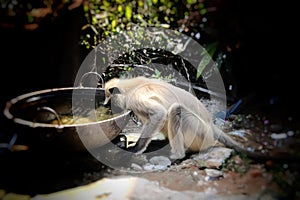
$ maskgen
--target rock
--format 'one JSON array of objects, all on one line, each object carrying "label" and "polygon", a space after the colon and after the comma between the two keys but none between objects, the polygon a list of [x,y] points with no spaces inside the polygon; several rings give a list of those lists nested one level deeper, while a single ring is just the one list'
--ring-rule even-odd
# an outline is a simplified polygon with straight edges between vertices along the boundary
[{"label": "rock", "polygon": [[154,165],[158,165],[169,166],[171,165],[171,161],[169,160],[170,159],[164,156],[155,156],[153,157],[148,161],[152,164]]},{"label": "rock", "polygon": [[143,167],[144,170],[149,171],[154,171],[155,169],[155,165],[148,163],[146,163]]},{"label": "rock", "polygon": [[171,162],[168,157],[162,156],[156,156],[152,157],[149,161],[149,163],[145,163],[147,164],[143,165],[143,169],[147,171],[162,171],[168,169],[168,168],[171,164]]},{"label": "rock", "polygon": [[223,147],[213,147],[215,148],[211,148],[208,152],[200,153],[199,152],[198,156],[194,156],[193,159],[198,161],[198,167],[203,168],[203,167],[210,168],[220,168],[220,166],[224,163],[226,159],[228,159],[233,151],[234,150],[229,148]]},{"label": "rock", "polygon": [[120,178],[105,178],[90,184],[60,191],[48,194],[39,194],[30,199],[33,200],[66,200],[73,199],[71,200],[94,199],[103,199],[107,200],[124,199],[147,200],[159,199],[182,200],[206,199],[223,200],[253,200],[258,198],[257,195],[220,195],[216,194],[215,188],[209,187],[204,192],[186,191],[177,191],[162,187],[156,182],[150,181],[142,178],[134,177],[122,177]]},{"label": "rock", "polygon": [[131,168],[138,171],[142,171],[143,169],[140,165],[133,163],[131,164]]}]

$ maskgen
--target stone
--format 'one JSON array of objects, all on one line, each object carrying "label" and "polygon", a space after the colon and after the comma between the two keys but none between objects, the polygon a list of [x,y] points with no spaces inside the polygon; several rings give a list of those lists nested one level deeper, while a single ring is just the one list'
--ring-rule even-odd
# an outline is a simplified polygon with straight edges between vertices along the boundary
[{"label": "stone", "polygon": [[233,151],[234,150],[229,148],[223,147],[213,147],[207,152],[199,153],[198,155],[193,157],[194,160],[198,161],[198,164],[200,168],[206,167],[207,168],[220,168],[224,163],[230,156]]}]

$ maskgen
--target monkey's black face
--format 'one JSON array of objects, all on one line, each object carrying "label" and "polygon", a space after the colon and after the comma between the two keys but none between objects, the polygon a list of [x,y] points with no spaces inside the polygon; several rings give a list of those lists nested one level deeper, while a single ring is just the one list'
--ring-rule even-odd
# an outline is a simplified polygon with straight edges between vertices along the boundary
[{"label": "monkey's black face", "polygon": [[126,108],[125,99],[124,95],[120,94],[112,94],[110,100],[111,104],[111,108],[113,112],[114,113],[118,113],[124,111]]},{"label": "monkey's black face", "polygon": [[110,105],[111,109],[113,113],[119,113],[123,111],[125,111],[126,108],[125,97],[117,87],[114,87],[107,90],[106,89],[105,95],[106,97],[104,103],[106,105]]}]

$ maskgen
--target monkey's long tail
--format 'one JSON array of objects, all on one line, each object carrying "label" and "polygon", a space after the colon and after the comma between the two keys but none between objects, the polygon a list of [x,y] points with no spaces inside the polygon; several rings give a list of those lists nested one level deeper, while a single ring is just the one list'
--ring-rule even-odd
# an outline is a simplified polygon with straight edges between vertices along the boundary
[{"label": "monkey's long tail", "polygon": [[275,155],[273,156],[269,154],[265,154],[257,152],[247,150],[242,144],[238,142],[233,139],[227,134],[221,130],[221,129],[214,125],[214,138],[225,145],[226,146],[232,148],[239,153],[241,153],[247,155],[247,157],[251,158],[255,160],[262,161],[266,161],[271,160],[281,162],[295,162],[299,161],[299,157],[294,157],[290,155]]}]

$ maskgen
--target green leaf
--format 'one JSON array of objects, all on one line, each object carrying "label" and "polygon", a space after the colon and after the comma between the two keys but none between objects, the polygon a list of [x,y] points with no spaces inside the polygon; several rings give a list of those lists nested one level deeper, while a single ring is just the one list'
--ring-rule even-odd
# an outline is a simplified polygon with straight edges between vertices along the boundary
[{"label": "green leaf", "polygon": [[201,60],[198,66],[197,71],[196,79],[197,79],[201,76],[202,72],[205,68],[210,62],[211,61],[211,57],[208,55],[206,51],[205,51],[206,53]]},{"label": "green leaf", "polygon": [[204,8],[200,10],[200,14],[202,15],[206,14],[207,10]]},{"label": "green leaf", "polygon": [[114,19],[111,24],[111,29],[114,31],[117,24],[117,19]]},{"label": "green leaf", "polygon": [[122,5],[118,5],[117,10],[118,8],[118,12],[122,12],[122,8],[123,10]]},{"label": "green leaf", "polygon": [[188,5],[189,4],[193,4],[197,2],[196,0],[187,0]]},{"label": "green leaf", "polygon": [[218,43],[219,42],[215,42],[213,43],[207,44],[205,48],[208,54],[212,57],[213,57],[217,47]]},{"label": "green leaf", "polygon": [[155,75],[156,77],[160,77],[161,76],[161,72],[159,70],[155,69]]},{"label": "green leaf", "polygon": [[130,6],[128,4],[125,8],[125,16],[129,21],[131,19],[132,15],[132,10]]}]

